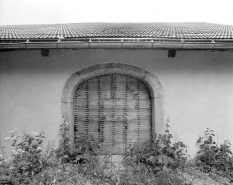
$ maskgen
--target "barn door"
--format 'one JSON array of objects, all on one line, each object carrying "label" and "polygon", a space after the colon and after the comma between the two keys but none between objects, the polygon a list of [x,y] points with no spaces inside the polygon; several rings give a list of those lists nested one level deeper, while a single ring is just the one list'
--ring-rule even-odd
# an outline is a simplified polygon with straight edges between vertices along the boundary
[{"label": "barn door", "polygon": [[111,150],[112,154],[124,154],[126,148],[128,144],[132,144],[150,139],[152,135],[151,101],[151,97],[148,88],[142,81],[130,76],[119,74],[107,74],[92,78],[81,83],[78,87],[75,93],[74,98],[74,140],[81,134],[88,136],[92,135],[103,145],[103,155],[107,150]]}]

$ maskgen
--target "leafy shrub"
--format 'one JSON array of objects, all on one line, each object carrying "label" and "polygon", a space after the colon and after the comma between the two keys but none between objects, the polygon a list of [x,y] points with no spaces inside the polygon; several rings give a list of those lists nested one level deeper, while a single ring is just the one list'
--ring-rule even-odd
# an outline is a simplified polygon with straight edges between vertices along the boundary
[{"label": "leafy shrub", "polygon": [[69,124],[64,123],[60,126],[61,134],[61,138],[58,149],[55,149],[55,142],[49,142],[44,155],[40,146],[43,142],[44,136],[44,132],[28,134],[24,133],[22,137],[18,136],[14,129],[9,132],[10,136],[4,139],[12,141],[10,145],[14,147],[11,160],[7,161],[2,154],[0,157],[0,183],[7,182],[10,184],[78,184],[82,185],[103,184],[132,185],[166,185],[170,184],[177,185],[186,185],[191,183],[191,181],[187,181],[185,176],[180,173],[184,167],[190,167],[195,170],[195,165],[199,166],[199,168],[206,172],[210,172],[231,177],[233,169],[233,159],[230,147],[230,141],[225,141],[223,145],[218,146],[214,140],[214,131],[207,129],[204,137],[199,137],[198,142],[200,145],[200,151],[195,159],[187,164],[187,149],[183,142],[171,143],[172,136],[169,132],[169,120],[167,120],[167,128],[164,135],[160,134],[154,136],[152,140],[139,144],[133,146],[129,146],[124,157],[124,168],[117,171],[111,164],[109,160],[111,156],[110,152],[104,156],[101,154],[102,148],[95,138],[82,135],[75,138],[75,145],[71,141]]},{"label": "leafy shrub", "polygon": [[[59,148],[55,151],[58,157],[58,161],[59,161],[55,167],[50,167],[46,169],[39,174],[34,179],[33,183],[36,184],[42,183],[47,184],[58,182],[56,183],[64,184],[68,182],[76,184],[86,184],[82,179],[88,179],[95,184],[99,184],[107,182],[113,182],[112,178],[113,174],[111,170],[111,166],[109,162],[109,155],[104,155],[106,157],[100,158],[101,147],[100,147],[99,143],[95,142],[93,137],[80,136],[76,138],[76,145],[68,144],[69,138],[64,140],[68,143],[61,142]],[[65,137],[69,137],[69,135],[62,135]],[[66,124],[65,127],[69,127]]]},{"label": "leafy shrub", "polygon": [[80,136],[76,138],[76,145],[73,145],[70,141],[70,136],[68,135],[69,129],[69,124],[63,124],[60,128],[62,137],[58,149],[54,149],[55,143],[50,141],[43,155],[40,147],[44,138],[44,132],[39,133],[33,132],[32,135],[24,133],[23,137],[17,136],[16,130],[12,130],[9,132],[10,136],[4,139],[11,142],[11,144],[14,148],[10,162],[6,163],[4,157],[0,155],[0,166],[1,184],[5,179],[7,183],[19,184],[28,184],[33,182],[35,184],[48,184],[56,182],[66,182],[70,181],[74,182],[76,181],[81,182],[80,178],[85,179],[95,179],[95,182],[107,182],[112,181],[110,177],[112,176],[110,165],[108,162],[108,154],[100,160],[100,155],[101,148],[99,144],[95,142],[94,138],[90,137]]},{"label": "leafy shrub", "polygon": [[70,129],[70,128],[69,124],[65,122],[60,127],[60,133],[61,137],[59,146],[57,150],[54,152],[57,154],[57,158],[60,159],[60,164],[65,163],[76,163],[80,164],[87,163],[91,163],[91,161],[100,159],[98,157],[101,151],[101,149],[100,145],[97,141],[97,139],[91,136],[81,135],[76,137],[75,139],[75,143],[71,142]]},{"label": "leafy shrub", "polygon": [[183,142],[179,142],[172,144],[171,142],[172,134],[169,134],[169,123],[168,125],[169,120],[167,120],[167,125],[166,123],[167,128],[164,135],[159,134],[158,137],[154,136],[153,140],[145,141],[144,143],[140,143],[136,145],[132,146],[129,147],[124,157],[124,162],[126,165],[130,165],[143,163],[144,164],[151,169],[156,173],[165,169],[168,168],[170,169],[183,168],[187,160],[186,147]]},{"label": "leafy shrub", "polygon": [[230,147],[231,143],[227,140],[222,145],[218,146],[215,140],[215,133],[214,131],[207,128],[207,129],[204,133],[204,137],[200,136],[197,141],[199,145],[200,150],[197,153],[196,162],[197,160],[197,165],[205,172],[210,172],[210,171],[218,173],[224,172],[224,174],[233,177],[233,160],[232,153],[230,149]]},{"label": "leafy shrub", "polygon": [[70,131],[70,127],[68,123],[66,122],[62,122],[64,123],[60,125],[60,136],[61,136],[58,149],[54,152],[56,152],[56,156],[60,161],[60,163],[70,162],[69,159],[74,147],[71,141]]},{"label": "leafy shrub", "polygon": [[[68,123],[64,122],[60,127],[60,135],[61,137],[58,149],[55,150],[57,161],[58,159],[57,167],[59,168],[62,166],[71,165],[75,165],[71,168],[77,173],[89,178],[99,182],[100,181],[102,182],[109,181],[111,175],[111,166],[109,160],[110,154],[101,157],[101,151],[102,149],[100,145],[97,141],[97,139],[91,136],[80,135],[75,138],[75,143],[71,142],[70,127]],[[50,177],[54,180],[55,177],[53,172]],[[48,173],[45,170],[44,178]],[[67,178],[64,177],[63,180]],[[45,178],[40,179],[42,180]],[[50,171],[51,173],[51,168]]]},{"label": "leafy shrub", "polygon": [[43,152],[43,157],[45,161],[45,164],[47,164],[47,166],[56,166],[58,163],[56,156],[56,150],[58,149],[55,149],[55,141],[49,141],[44,153]]},{"label": "leafy shrub", "polygon": [[[46,161],[44,157],[42,155],[42,150],[40,146],[42,143],[44,138],[44,133],[42,132],[38,133],[34,132],[31,135],[24,133],[22,137],[18,136],[17,135],[16,130],[14,129],[9,132],[10,136],[4,139],[7,141],[10,140],[11,144],[14,148],[12,152],[12,159],[7,165],[9,172],[7,175],[11,178],[8,179],[9,182],[13,182],[16,184],[29,184],[32,179],[35,175],[39,173],[47,166],[45,162]],[[21,141],[19,141],[19,138],[21,138]]]}]

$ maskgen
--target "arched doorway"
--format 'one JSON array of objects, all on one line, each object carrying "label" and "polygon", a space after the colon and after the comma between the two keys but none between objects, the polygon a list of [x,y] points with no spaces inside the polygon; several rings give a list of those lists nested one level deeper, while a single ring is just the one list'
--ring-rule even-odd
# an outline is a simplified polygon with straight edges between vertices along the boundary
[{"label": "arched doorway", "polygon": [[134,77],[123,74],[114,73],[110,74],[106,74],[97,76],[83,81],[77,88],[74,95],[74,143],[79,135],[92,136],[101,143],[103,149],[102,153],[104,154],[110,150],[112,154],[124,154],[125,151],[128,145],[138,143],[152,138],[152,99],[147,85],[142,81]]},{"label": "arched doorway", "polygon": [[[71,135],[74,137],[73,140],[75,143],[75,134],[79,134],[75,129],[75,124],[78,124],[74,120],[78,118],[78,113],[75,117],[75,106],[78,107],[78,103],[75,103],[76,99],[75,98],[77,95],[79,87],[88,87],[87,83],[91,82],[91,80],[97,80],[100,78],[105,79],[104,75],[107,75],[106,79],[109,78],[115,78],[114,75],[121,75],[125,78],[132,79],[138,81],[142,84],[147,86],[145,92],[149,91],[150,97],[150,103],[149,107],[151,112],[150,119],[151,117],[151,129],[148,125],[147,133],[153,132],[159,133],[163,133],[165,128],[164,120],[163,101],[163,92],[162,87],[158,79],[154,75],[147,71],[138,67],[126,64],[116,63],[107,63],[103,64],[97,64],[81,70],[73,74],[66,82],[62,92],[62,96],[61,100],[62,104],[62,113],[63,121],[66,121],[70,126]],[[127,105],[126,99],[121,99],[114,98],[108,100],[100,101],[100,106],[105,107],[110,103],[112,107],[110,109],[116,109],[118,104],[123,107],[122,111],[127,109],[123,106]],[[104,129],[110,128],[114,134],[109,136],[114,142],[118,141],[115,136],[118,135],[114,133],[120,133],[120,130],[115,130],[115,127],[113,127],[113,123],[111,122],[112,125]],[[122,149],[121,152],[123,152],[125,144],[124,138],[126,141],[126,135],[120,134],[123,139],[120,140]],[[100,127],[97,134],[95,130],[97,136],[100,132],[99,140],[102,137],[108,137],[100,133],[104,130]],[[127,129],[124,128],[125,122],[122,122],[121,129],[122,127],[122,133],[125,133]],[[140,131],[141,127],[141,122],[139,122],[139,129],[137,128],[135,133]],[[136,142],[143,138],[140,135],[139,139],[132,140]],[[112,89],[117,88],[114,84],[116,83],[112,83]],[[114,148],[113,141],[109,146]],[[99,120],[97,125],[101,125],[101,120]],[[138,87],[137,86],[131,87],[135,89]],[[103,114],[98,113],[98,117]],[[99,111],[102,111],[104,109],[99,109]],[[122,112],[122,115],[127,115]],[[137,124],[138,126],[138,122],[133,122]],[[131,138],[135,138],[132,136],[130,135]],[[139,101],[136,98],[135,101]],[[127,119],[122,121],[128,121]],[[125,143],[130,143],[128,141]],[[87,109],[83,111],[87,111]],[[115,105],[114,100],[116,103]]]}]

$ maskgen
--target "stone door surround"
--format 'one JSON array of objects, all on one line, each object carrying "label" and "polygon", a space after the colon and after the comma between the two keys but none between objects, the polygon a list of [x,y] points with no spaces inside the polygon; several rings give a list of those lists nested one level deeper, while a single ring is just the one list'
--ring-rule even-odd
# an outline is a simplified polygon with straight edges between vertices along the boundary
[{"label": "stone door surround", "polygon": [[71,76],[66,82],[62,92],[61,102],[62,114],[63,121],[69,123],[71,129],[71,135],[74,136],[73,106],[74,100],[74,95],[77,88],[82,82],[88,79],[105,74],[113,74],[111,73],[123,74],[131,76],[141,80],[147,85],[150,91],[152,100],[152,132],[159,133],[163,133],[165,128],[164,119],[164,113],[163,106],[164,108],[163,94],[163,90],[161,85],[158,79],[154,75],[147,71],[141,68],[134,66],[126,64],[118,63],[104,63],[102,64],[97,64],[81,70],[71,75]]}]

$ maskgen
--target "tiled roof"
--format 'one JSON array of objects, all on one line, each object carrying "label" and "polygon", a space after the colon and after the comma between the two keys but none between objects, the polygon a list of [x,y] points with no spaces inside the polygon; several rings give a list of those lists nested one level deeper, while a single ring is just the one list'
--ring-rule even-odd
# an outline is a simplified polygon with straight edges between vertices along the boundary
[{"label": "tiled roof", "polygon": [[233,26],[227,25],[216,24],[208,23],[71,23],[69,24],[62,24],[40,25],[27,25],[5,26],[0,26],[0,39],[44,39],[67,38],[150,38],[173,39],[214,39],[212,40],[221,39],[233,39]]}]

